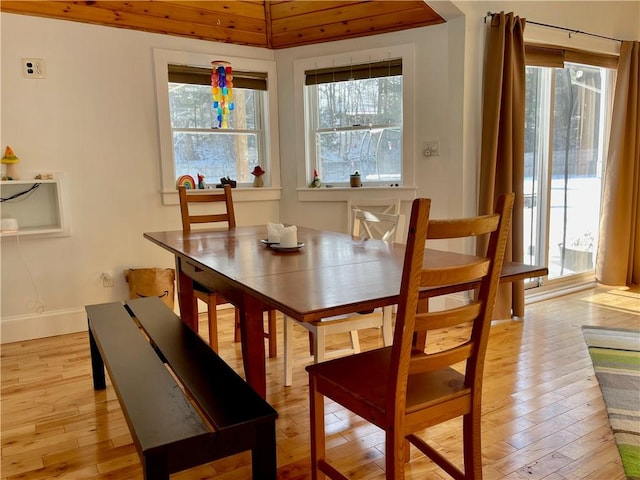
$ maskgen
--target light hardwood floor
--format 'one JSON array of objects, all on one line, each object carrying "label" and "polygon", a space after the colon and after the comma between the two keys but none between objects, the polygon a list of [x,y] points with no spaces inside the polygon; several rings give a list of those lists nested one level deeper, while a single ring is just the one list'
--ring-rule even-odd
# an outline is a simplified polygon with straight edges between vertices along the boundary
[{"label": "light hardwood floor", "polygon": [[[603,400],[581,332],[582,325],[640,328],[640,292],[601,288],[529,305],[524,321],[497,321],[492,328],[485,372],[483,408],[483,455],[485,479],[624,479],[624,474],[607,418]],[[75,334],[1,345],[1,428],[2,442],[1,479],[141,479],[141,466],[111,385],[103,392],[93,392],[87,333]],[[298,362],[295,366],[293,387],[283,387],[283,355],[267,360],[267,398],[278,411],[277,432],[279,479],[308,479],[309,475],[308,395],[304,353],[308,347],[306,330],[298,328],[295,335]],[[383,432],[331,403],[326,412],[329,454],[354,479],[383,480]],[[174,479],[250,479],[250,455],[246,453],[176,474]],[[459,419],[427,430],[424,435],[450,455],[461,456]],[[220,324],[228,326],[220,336],[221,353],[227,362],[242,372],[240,346],[232,343],[232,310],[221,312]],[[406,466],[406,479],[439,479],[448,477],[412,448],[412,461]],[[378,332],[372,330],[361,334],[363,349],[381,345]],[[341,348],[348,340],[347,334],[334,345]],[[282,322],[280,318],[280,353],[282,349]],[[206,324],[203,317],[201,333],[206,336]]]}]

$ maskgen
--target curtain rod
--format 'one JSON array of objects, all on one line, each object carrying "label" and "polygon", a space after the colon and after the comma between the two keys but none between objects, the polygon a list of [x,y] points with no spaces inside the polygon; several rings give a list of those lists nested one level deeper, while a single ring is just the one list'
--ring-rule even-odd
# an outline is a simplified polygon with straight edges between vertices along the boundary
[{"label": "curtain rod", "polygon": [[[556,29],[565,31],[569,32],[569,37],[570,39],[572,34],[580,34],[618,42],[623,42],[623,40],[611,37],[587,32],[575,29],[548,24],[527,20],[526,19],[526,23],[544,27]],[[493,17],[496,13],[489,11],[484,18],[485,24],[487,17]]]}]

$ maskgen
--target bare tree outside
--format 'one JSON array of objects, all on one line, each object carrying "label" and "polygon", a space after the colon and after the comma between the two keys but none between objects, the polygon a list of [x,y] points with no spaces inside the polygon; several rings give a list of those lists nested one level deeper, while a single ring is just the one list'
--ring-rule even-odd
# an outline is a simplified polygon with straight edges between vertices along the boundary
[{"label": "bare tree outside", "polygon": [[314,129],[316,164],[324,183],[347,183],[350,175],[358,170],[364,182],[401,182],[402,164],[402,75],[335,82],[307,86],[308,94],[315,96],[315,125]]},{"label": "bare tree outside", "polygon": [[221,177],[229,177],[241,183],[250,183],[252,179],[250,173],[254,166],[260,164],[260,148],[263,131],[259,129],[260,122],[257,117],[261,114],[262,91],[238,88],[233,89],[235,108],[229,116],[229,129],[215,129],[215,117],[212,105],[211,87],[203,85],[169,83],[170,116],[173,135],[175,176],[190,175],[195,178],[198,173],[204,175],[208,184],[218,183]]}]

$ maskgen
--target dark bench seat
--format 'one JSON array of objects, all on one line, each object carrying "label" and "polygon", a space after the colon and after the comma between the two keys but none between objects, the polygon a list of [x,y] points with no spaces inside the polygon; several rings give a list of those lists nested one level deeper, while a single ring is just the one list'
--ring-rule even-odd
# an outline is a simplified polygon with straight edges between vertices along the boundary
[{"label": "dark bench seat", "polygon": [[[197,335],[156,297],[129,300],[126,304],[114,303],[87,306],[94,389],[106,388],[104,366],[108,372],[142,462],[145,480],[168,480],[170,474],[248,450],[252,452],[253,479],[276,479],[275,419],[278,413],[261,397]],[[166,363],[176,378],[165,367]]]}]

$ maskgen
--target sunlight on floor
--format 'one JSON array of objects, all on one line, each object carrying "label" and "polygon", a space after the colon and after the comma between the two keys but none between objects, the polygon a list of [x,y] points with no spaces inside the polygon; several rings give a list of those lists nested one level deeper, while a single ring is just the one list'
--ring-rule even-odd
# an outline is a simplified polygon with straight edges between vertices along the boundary
[{"label": "sunlight on floor", "polygon": [[631,313],[640,315],[640,286],[632,287],[606,288],[596,289],[581,300],[596,304],[599,306],[622,312]]}]

